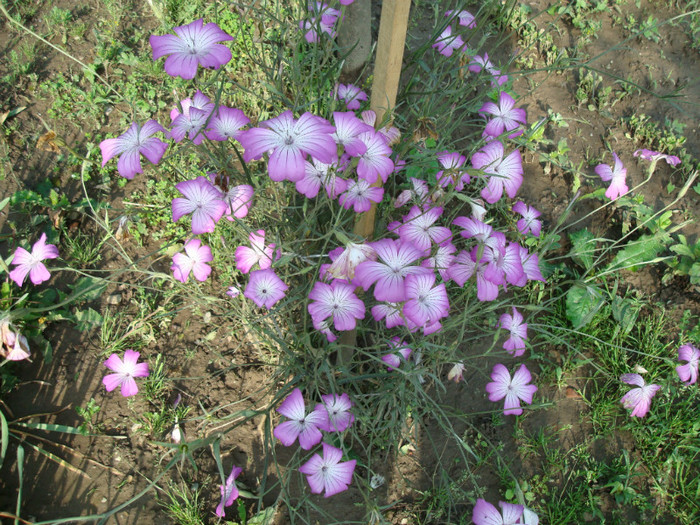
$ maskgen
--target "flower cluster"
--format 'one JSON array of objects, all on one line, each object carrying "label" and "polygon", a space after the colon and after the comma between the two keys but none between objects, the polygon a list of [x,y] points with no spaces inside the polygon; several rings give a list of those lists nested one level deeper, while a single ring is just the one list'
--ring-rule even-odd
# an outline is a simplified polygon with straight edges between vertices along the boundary
[{"label": "flower cluster", "polygon": [[480,498],[479,498],[474,507],[472,515],[472,520],[475,525],[538,525],[539,519],[537,515],[531,510],[523,505],[500,502],[501,512],[492,504]]},{"label": "flower cluster", "polygon": [[[321,37],[320,35],[325,33],[328,37],[333,38],[337,35],[336,24],[342,17],[341,11],[331,7],[325,3],[320,1],[313,1],[309,3],[309,18],[299,22],[299,27],[305,32],[304,37],[308,43],[316,43],[320,42]],[[340,5],[348,5],[354,2],[354,0],[340,0]]]}]

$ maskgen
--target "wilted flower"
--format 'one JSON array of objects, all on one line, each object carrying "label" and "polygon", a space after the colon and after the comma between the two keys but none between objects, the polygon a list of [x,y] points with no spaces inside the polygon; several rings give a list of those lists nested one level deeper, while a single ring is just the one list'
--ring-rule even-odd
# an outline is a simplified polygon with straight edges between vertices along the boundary
[{"label": "wilted flower", "polygon": [[661,387],[660,385],[652,384],[647,385],[641,375],[632,373],[628,373],[621,376],[620,380],[624,383],[637,386],[639,388],[634,388],[622,397],[621,402],[626,409],[633,409],[629,416],[636,417],[644,417],[648,411],[650,407],[651,400]]},{"label": "wilted flower", "polygon": [[447,379],[458,383],[463,380],[463,374],[465,367],[463,363],[459,362],[454,364],[448,373]]},{"label": "wilted flower", "polygon": [[224,508],[230,506],[239,497],[239,492],[235,484],[235,479],[239,476],[243,469],[234,465],[231,472],[228,476],[224,485],[220,485],[221,496],[221,500],[214,513],[219,517],[225,517],[225,512]]},{"label": "wilted flower", "polygon": [[343,279],[351,282],[355,276],[355,268],[361,263],[367,260],[376,260],[376,253],[373,247],[364,243],[360,244],[349,242],[343,251],[333,262],[325,272],[335,279]]},{"label": "wilted flower", "polygon": [[678,351],[678,361],[686,361],[688,363],[676,366],[676,370],[680,380],[690,385],[696,383],[698,375],[698,370],[700,359],[700,351],[694,345],[686,344],[680,347]]},{"label": "wilted flower", "polygon": [[595,171],[604,182],[611,181],[611,183],[605,193],[606,197],[614,200],[628,192],[629,190],[626,184],[626,175],[627,171],[617,154],[613,152],[614,165],[612,168],[608,165],[604,164],[600,164],[595,167]]}]

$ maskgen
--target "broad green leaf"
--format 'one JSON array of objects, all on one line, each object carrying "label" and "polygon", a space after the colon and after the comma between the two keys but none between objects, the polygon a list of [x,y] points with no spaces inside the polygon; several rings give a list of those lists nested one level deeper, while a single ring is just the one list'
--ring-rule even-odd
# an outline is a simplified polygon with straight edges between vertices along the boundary
[{"label": "broad green leaf", "polygon": [[604,304],[603,295],[599,288],[591,285],[584,286],[577,284],[570,288],[566,297],[566,315],[575,329],[580,329],[589,323]]},{"label": "broad green leaf", "polygon": [[107,283],[104,279],[85,276],[80,279],[73,285],[70,287],[74,295],[82,301],[93,301],[98,299],[106,289]]},{"label": "broad green leaf", "polygon": [[99,326],[103,323],[103,316],[91,308],[87,308],[86,310],[81,310],[75,313],[73,317],[76,327],[80,331],[86,331]]},{"label": "broad green leaf", "polygon": [[671,236],[662,231],[652,235],[643,235],[635,241],[630,242],[627,246],[618,252],[608,269],[611,270],[629,268],[635,272],[640,264],[652,262],[658,255],[672,241]]},{"label": "broad green leaf", "polygon": [[588,270],[593,266],[593,255],[596,248],[595,235],[586,229],[583,229],[570,234],[570,239],[572,243],[570,254],[574,261]]},{"label": "broad green leaf", "polygon": [[277,506],[272,507],[268,507],[249,519],[247,522],[247,525],[270,525],[273,521],[274,518],[277,511]]}]

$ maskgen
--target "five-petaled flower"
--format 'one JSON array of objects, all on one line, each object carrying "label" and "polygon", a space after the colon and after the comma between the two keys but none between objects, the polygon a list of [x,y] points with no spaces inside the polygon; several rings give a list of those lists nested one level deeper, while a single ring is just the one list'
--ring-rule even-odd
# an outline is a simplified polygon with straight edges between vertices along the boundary
[{"label": "five-petaled flower", "polygon": [[235,479],[239,476],[242,471],[242,468],[233,466],[232,470],[226,480],[224,485],[220,485],[221,497],[221,501],[216,508],[215,513],[218,517],[225,517],[225,507],[232,505],[239,495],[239,491],[235,483]]},{"label": "five-petaled flower", "polygon": [[113,391],[117,386],[121,386],[121,392],[122,396],[127,397],[132,396],[138,393],[138,388],[134,379],[136,377],[145,377],[149,376],[149,370],[148,363],[137,363],[140,353],[128,348],[125,352],[123,361],[115,352],[104,362],[104,366],[116,373],[106,375],[102,380],[108,392]]},{"label": "five-petaled flower", "polygon": [[523,517],[524,507],[523,505],[507,503],[508,502],[498,502],[503,512],[499,512],[491,503],[479,498],[474,507],[472,516],[472,520],[475,525],[514,525],[522,523],[521,518]]},{"label": "five-petaled flower", "polygon": [[323,443],[323,457],[316,454],[308,461],[298,469],[306,476],[312,493],[318,494],[325,490],[324,497],[329,497],[347,489],[351,482],[353,474],[356,464],[356,460],[341,462],[342,456],[342,451],[336,447]]},{"label": "five-petaled flower", "polygon": [[628,192],[629,190],[626,184],[626,175],[627,171],[617,154],[613,152],[614,165],[612,168],[608,165],[604,164],[600,164],[595,167],[595,171],[604,182],[612,181],[605,193],[606,197],[614,200]]},{"label": "five-petaled flower", "polygon": [[340,395],[335,394],[321,395],[323,403],[316,405],[315,410],[323,416],[323,420],[318,425],[324,432],[343,432],[352,424],[355,418],[350,410],[353,404],[346,392]]},{"label": "five-petaled flower", "polygon": [[152,135],[158,132],[166,133],[164,128],[154,120],[149,120],[141,127],[135,121],[124,134],[116,138],[105,139],[99,145],[102,155],[102,166],[104,167],[109,160],[118,155],[117,169],[120,175],[128,179],[132,179],[136,173],[143,173],[140,157],[141,154],[150,162],[155,165],[159,163],[167,147],[166,143]]},{"label": "five-petaled flower", "polygon": [[192,213],[192,221],[191,226],[193,234],[210,233],[214,231],[216,224],[229,209],[219,188],[215,187],[207,178],[200,176],[193,180],[183,181],[175,185],[176,189],[184,196],[173,199],[172,204],[172,219],[175,223],[184,215]]},{"label": "five-petaled flower", "polygon": [[523,363],[511,378],[510,374],[504,365],[499,363],[494,366],[491,375],[492,381],[486,385],[486,390],[489,395],[489,400],[495,402],[505,398],[504,415],[520,415],[523,411],[519,404],[521,400],[530,405],[534,394],[537,390],[537,386],[529,384],[532,378],[531,374]]},{"label": "five-petaled flower", "polygon": [[501,327],[510,331],[510,337],[503,343],[503,348],[515,357],[519,357],[525,352],[526,346],[525,341],[527,338],[527,323],[523,323],[523,317],[515,307],[512,307],[512,315],[506,313],[501,315],[499,321]]},{"label": "five-petaled flower", "polygon": [[684,364],[676,366],[677,373],[681,381],[689,385],[696,383],[698,376],[698,369],[700,361],[700,350],[691,344],[683,344],[678,351],[678,361],[688,361]]},{"label": "five-petaled flower", "polygon": [[336,279],[330,285],[322,282],[316,282],[308,297],[312,301],[308,305],[308,310],[314,322],[318,323],[330,317],[333,321],[334,328],[339,331],[355,330],[357,320],[365,318],[365,305],[355,294],[355,287],[344,280]]},{"label": "five-petaled flower", "polygon": [[266,307],[268,310],[284,297],[288,287],[275,273],[272,268],[258,270],[251,272],[249,282],[244,292],[244,296],[252,301],[259,307]]},{"label": "five-petaled flower", "polygon": [[213,261],[213,256],[210,247],[202,244],[200,239],[192,239],[185,244],[185,253],[178,252],[173,257],[173,263],[171,267],[175,278],[181,282],[185,283],[191,271],[195,278],[200,281],[205,281],[211,273],[212,269],[207,263]]},{"label": "five-petaled flower", "polygon": [[18,266],[10,272],[9,277],[21,288],[28,273],[32,284],[39,285],[50,278],[50,273],[42,261],[46,259],[53,259],[59,256],[58,250],[56,246],[51,244],[46,244],[47,236],[43,232],[38,241],[33,244],[31,253],[21,247],[17,248],[11,263]]},{"label": "five-petaled flower", "polygon": [[305,450],[309,450],[321,441],[322,435],[319,426],[327,422],[327,414],[324,414],[317,408],[307,414],[302,392],[299,388],[295,388],[292,392],[280,405],[276,410],[288,419],[275,427],[273,434],[285,446],[291,446],[298,438],[300,447]]},{"label": "five-petaled flower", "polygon": [[652,384],[647,385],[640,374],[631,373],[621,375],[620,380],[624,383],[637,386],[637,388],[633,388],[622,397],[621,402],[626,409],[631,409],[630,417],[644,417],[650,408],[651,400],[661,387],[660,385]]}]

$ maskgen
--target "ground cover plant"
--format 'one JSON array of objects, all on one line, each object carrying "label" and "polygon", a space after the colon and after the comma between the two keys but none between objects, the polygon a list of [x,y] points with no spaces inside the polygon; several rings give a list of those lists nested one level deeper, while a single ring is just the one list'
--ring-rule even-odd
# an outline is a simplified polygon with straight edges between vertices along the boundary
[{"label": "ground cover plant", "polygon": [[[22,0],[5,6],[9,63],[3,69],[5,155],[3,236],[1,453],[4,490],[0,516],[22,523],[105,522],[246,523],[693,523],[700,514],[697,420],[696,240],[691,220],[697,198],[697,145],[679,114],[660,126],[656,105],[667,102],[698,111],[693,85],[669,71],[661,82],[650,60],[647,78],[624,77],[600,66],[608,50],[596,51],[602,29],[623,32],[618,49],[676,39],[685,54],[697,33],[697,6],[665,2],[581,1],[569,5],[507,2],[414,2],[397,106],[382,119],[371,108],[371,66],[352,79],[341,75],[343,53],[335,38],[352,3],[151,2],[103,2],[94,12],[51,4],[39,10]],[[555,75],[572,83],[569,105],[555,105],[546,80]],[[38,93],[46,100],[30,133],[24,93]],[[374,237],[357,236],[355,223],[377,204]],[[645,291],[662,283],[685,302],[658,304]],[[41,68],[38,57],[54,52],[61,65],[52,76]],[[563,42],[563,27],[577,32],[576,45]],[[36,143],[36,159],[20,152]],[[598,134],[584,140],[584,123]]]}]

